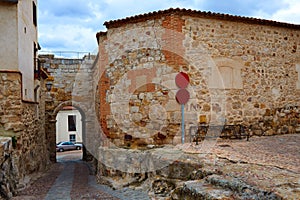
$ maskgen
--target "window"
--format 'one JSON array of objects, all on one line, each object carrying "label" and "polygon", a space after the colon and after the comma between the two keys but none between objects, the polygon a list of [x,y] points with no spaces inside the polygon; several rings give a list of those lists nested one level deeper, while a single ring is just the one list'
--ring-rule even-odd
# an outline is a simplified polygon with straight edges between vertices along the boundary
[{"label": "window", "polygon": [[69,141],[75,143],[76,141],[76,135],[74,134],[70,134],[69,137]]},{"label": "window", "polygon": [[68,131],[76,131],[76,115],[69,115],[68,118]]},{"label": "window", "polygon": [[36,27],[37,25],[37,8],[35,2],[32,2],[33,7],[32,5],[33,11],[33,23]]}]

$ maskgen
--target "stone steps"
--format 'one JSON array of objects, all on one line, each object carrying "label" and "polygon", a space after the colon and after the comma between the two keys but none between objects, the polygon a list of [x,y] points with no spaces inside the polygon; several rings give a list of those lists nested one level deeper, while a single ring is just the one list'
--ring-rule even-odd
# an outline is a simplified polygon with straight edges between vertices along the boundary
[{"label": "stone steps", "polygon": [[209,200],[237,200],[235,199],[242,200],[250,199],[271,200],[278,200],[282,198],[273,193],[255,188],[236,178],[220,175],[215,174],[206,177],[206,178],[199,180],[188,181],[184,183],[182,187],[176,189],[172,194],[172,199],[183,199],[194,200],[198,199]]}]

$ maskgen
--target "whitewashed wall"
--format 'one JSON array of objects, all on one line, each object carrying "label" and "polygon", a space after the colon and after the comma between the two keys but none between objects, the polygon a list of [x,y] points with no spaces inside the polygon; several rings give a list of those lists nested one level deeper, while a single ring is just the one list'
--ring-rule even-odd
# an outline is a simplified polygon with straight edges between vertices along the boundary
[{"label": "whitewashed wall", "polygon": [[[61,141],[69,141],[69,135],[74,134],[76,135],[76,142],[82,142],[82,123],[81,119],[82,119],[80,112],[77,110],[61,110],[63,111],[59,111],[56,118],[56,143],[60,142]],[[76,131],[68,131],[68,116],[70,115],[75,115],[76,117]]]}]

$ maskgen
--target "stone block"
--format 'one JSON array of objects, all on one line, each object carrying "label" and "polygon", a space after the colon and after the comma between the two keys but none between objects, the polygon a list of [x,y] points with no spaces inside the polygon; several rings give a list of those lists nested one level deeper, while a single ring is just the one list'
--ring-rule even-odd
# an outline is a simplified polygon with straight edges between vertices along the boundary
[{"label": "stone block", "polygon": [[181,121],[181,112],[173,112],[169,113],[170,124],[171,123],[180,123]]},{"label": "stone block", "polygon": [[180,106],[176,100],[169,100],[165,105],[165,110],[169,112],[172,111],[180,111]]}]

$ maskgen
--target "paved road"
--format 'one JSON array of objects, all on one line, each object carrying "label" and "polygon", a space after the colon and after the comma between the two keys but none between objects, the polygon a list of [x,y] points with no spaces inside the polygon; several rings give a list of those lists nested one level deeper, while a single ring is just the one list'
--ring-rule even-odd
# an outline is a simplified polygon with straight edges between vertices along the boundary
[{"label": "paved road", "polygon": [[48,200],[78,200],[82,199],[89,200],[115,200],[120,199],[129,200],[148,200],[149,198],[145,192],[128,189],[118,190],[114,190],[104,185],[97,184],[94,176],[89,172],[91,171],[87,163],[81,161],[82,151],[70,151],[57,154],[57,163],[53,164],[48,172],[34,182],[31,186],[20,192],[18,196],[13,198],[13,200],[39,200],[43,199]]}]

